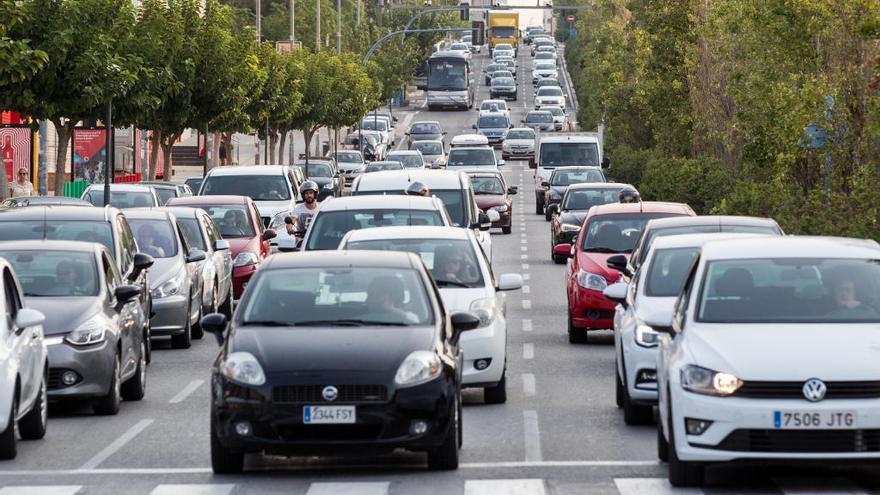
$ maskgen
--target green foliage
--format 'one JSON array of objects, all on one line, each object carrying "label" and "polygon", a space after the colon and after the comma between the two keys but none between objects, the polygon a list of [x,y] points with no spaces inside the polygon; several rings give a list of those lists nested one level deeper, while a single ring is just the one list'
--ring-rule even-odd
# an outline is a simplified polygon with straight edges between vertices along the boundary
[{"label": "green foliage", "polygon": [[732,190],[733,178],[720,162],[709,158],[695,159],[656,156],[647,162],[639,189],[644,199],[687,203],[699,214],[709,214],[722,198]]},{"label": "green foliage", "polygon": [[0,18],[3,22],[0,26],[0,87],[15,83],[19,83],[26,80],[45,66],[48,61],[48,57],[46,53],[40,50],[35,50],[31,47],[29,39],[17,39],[10,37],[11,31],[17,26],[21,24],[24,14],[23,10],[16,0],[0,0]]}]

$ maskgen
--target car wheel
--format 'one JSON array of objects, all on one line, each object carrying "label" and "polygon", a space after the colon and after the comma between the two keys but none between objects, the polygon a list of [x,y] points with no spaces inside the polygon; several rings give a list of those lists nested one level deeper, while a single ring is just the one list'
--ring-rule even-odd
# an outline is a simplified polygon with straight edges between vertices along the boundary
[{"label": "car wheel", "polygon": [[544,214],[545,220],[549,222],[552,218],[552,214],[550,212],[549,207],[545,212]]},{"label": "car wheel", "polygon": [[223,446],[218,437],[215,425],[215,421],[212,417],[211,422],[211,459],[212,469],[215,474],[234,474],[243,472],[244,458],[244,453],[240,452],[234,452]]},{"label": "car wheel", "polygon": [[6,428],[0,435],[0,459],[6,460],[13,459],[17,456],[16,433],[17,428],[15,419],[17,415],[18,405],[18,397],[15,396],[11,405]]},{"label": "car wheel", "polygon": [[191,347],[192,339],[192,325],[189,316],[191,308],[187,310],[187,316],[185,322],[184,332],[178,335],[173,335],[171,338],[171,346],[175,349],[186,349]]},{"label": "car wheel", "polygon": [[201,339],[204,334],[204,330],[201,326],[201,318],[205,315],[214,313],[218,311],[219,304],[218,299],[217,283],[215,280],[211,295],[211,301],[209,306],[207,309],[203,308],[199,316],[197,323],[193,326],[192,333],[192,339]]},{"label": "car wheel", "polygon": [[460,422],[459,405],[460,397],[456,396],[453,408],[454,414],[452,425],[449,429],[443,443],[438,448],[428,451],[428,468],[432,470],[454,470],[458,468],[459,444],[459,434]]},{"label": "car wheel", "polygon": [[152,342],[149,336],[150,334],[149,327],[143,331],[143,338],[145,342],[146,348],[146,364],[150,364],[151,360]]},{"label": "car wheel", "polygon": [[487,404],[501,404],[505,403],[507,399],[506,384],[506,369],[505,369],[499,382],[494,386],[484,388],[484,402]]},{"label": "car wheel", "polygon": [[[697,463],[682,461],[678,457],[675,445],[674,428],[672,429],[671,402],[668,402],[669,406],[669,438],[667,451],[668,473],[668,480],[671,485],[677,487],[692,487],[699,486],[703,484],[705,469],[703,465]],[[667,401],[671,401],[670,397]]]},{"label": "car wheel", "polygon": [[108,394],[96,400],[93,405],[93,409],[96,414],[103,415],[114,415],[119,412],[121,397],[121,384],[120,376],[121,372],[120,357],[117,355],[114,361],[114,368]]},{"label": "car wheel", "polygon": [[628,392],[628,390],[624,385],[623,390],[623,399],[624,421],[627,425],[645,425],[650,424],[653,420],[653,406],[647,406],[634,404]]},{"label": "car wheel", "polygon": [[668,462],[669,447],[665,437],[663,433],[662,426],[662,422],[658,414],[657,429],[657,454],[660,461],[664,462]]},{"label": "car wheel", "polygon": [[615,363],[615,380],[616,384],[615,397],[615,402],[617,407],[619,408],[623,407],[623,396],[625,388],[619,375],[617,371],[617,367]]},{"label": "car wheel", "polygon": [[44,372],[36,401],[31,409],[19,422],[18,427],[21,438],[25,440],[33,440],[42,439],[45,435],[47,426],[48,412],[47,385],[47,372]]},{"label": "car wheel", "polygon": [[129,380],[122,384],[121,391],[121,398],[127,401],[139,401],[145,396],[146,382],[146,344],[141,341],[140,350],[140,354],[135,374]]},{"label": "car wheel", "polygon": [[568,336],[570,344],[588,344],[588,334],[586,329],[576,328],[573,324],[570,313],[569,312],[568,321]]}]

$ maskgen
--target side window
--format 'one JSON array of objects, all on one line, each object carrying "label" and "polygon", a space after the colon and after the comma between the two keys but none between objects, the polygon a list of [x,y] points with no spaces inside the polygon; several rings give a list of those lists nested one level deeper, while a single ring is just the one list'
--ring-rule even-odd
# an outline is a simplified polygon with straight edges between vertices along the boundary
[{"label": "side window", "polygon": [[220,235],[219,235],[213,222],[209,217],[205,216],[201,216],[199,217],[202,227],[207,235],[209,243],[212,249],[216,245],[216,241],[220,239]]},{"label": "side window", "polygon": [[687,314],[687,309],[690,299],[699,262],[699,254],[694,260],[681,293],[676,301],[672,319],[673,327],[678,331],[683,330]]},{"label": "side window", "polygon": [[258,233],[261,234],[264,232],[265,228],[259,212],[255,204],[251,203],[251,209],[256,219],[256,222],[258,226]]},{"label": "side window", "polygon": [[190,251],[192,249],[181,229],[179,224],[175,222],[175,228],[177,232],[178,242],[181,248],[183,255],[186,256]]},{"label": "side window", "polygon": [[18,310],[22,308],[21,300],[16,282],[10,270],[6,268],[3,275],[4,283],[4,295],[10,326],[17,316]]},{"label": "side window", "polygon": [[102,260],[105,282],[108,291],[108,295],[112,298],[115,290],[120,284],[120,278],[117,270],[112,261],[105,255],[102,256]]},{"label": "side window", "polygon": [[132,232],[127,221],[121,214],[116,217],[118,236],[119,234],[120,254],[119,265],[124,273],[130,273],[133,262],[133,258],[138,249]]}]

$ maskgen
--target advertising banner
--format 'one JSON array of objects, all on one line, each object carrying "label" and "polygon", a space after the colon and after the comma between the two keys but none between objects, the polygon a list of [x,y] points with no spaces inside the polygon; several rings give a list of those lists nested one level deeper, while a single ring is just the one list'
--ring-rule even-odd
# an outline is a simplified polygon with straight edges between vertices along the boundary
[{"label": "advertising banner", "polygon": [[75,128],[73,132],[73,158],[72,169],[72,181],[83,180],[89,183],[103,183],[106,157],[105,145],[106,141],[106,130],[102,128]]},{"label": "advertising banner", "polygon": [[17,125],[0,125],[0,154],[6,172],[7,180],[10,182],[16,179],[16,174],[17,170],[22,169],[28,171],[29,179],[31,179],[30,175],[32,147],[32,133],[29,127]]}]

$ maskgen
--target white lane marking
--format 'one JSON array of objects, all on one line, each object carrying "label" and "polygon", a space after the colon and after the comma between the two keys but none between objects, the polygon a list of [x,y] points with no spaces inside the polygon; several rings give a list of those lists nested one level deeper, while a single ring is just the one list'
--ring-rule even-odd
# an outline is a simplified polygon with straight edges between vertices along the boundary
[{"label": "white lane marking", "polygon": [[514,479],[506,480],[496,479],[494,480],[465,480],[464,495],[496,495],[500,494],[509,495],[546,495],[544,481],[540,479]]},{"label": "white lane marking", "polygon": [[530,300],[527,299],[522,301],[522,305],[525,310],[531,309],[532,303],[531,305],[531,300]]},{"label": "white lane marking", "polygon": [[524,332],[531,332],[533,328],[532,325],[532,321],[529,319],[523,319],[522,322],[522,328]]},{"label": "white lane marking", "polygon": [[527,242],[528,242],[526,238],[522,238],[520,242],[522,243],[520,244],[527,244]]},{"label": "white lane marking", "polygon": [[312,483],[306,495],[385,495],[389,492],[390,482],[324,482],[320,483]]},{"label": "white lane marking", "polygon": [[537,411],[532,410],[523,411],[524,427],[524,436],[525,458],[525,462],[538,462],[542,461],[542,456],[540,436]]},{"label": "white lane marking", "polygon": [[689,488],[684,489],[672,487],[668,480],[663,478],[615,478],[614,481],[620,495],[700,495],[704,493],[701,489]]},{"label": "white lane marking", "polygon": [[0,495],[76,495],[83,487],[80,485],[57,485],[55,486],[10,486],[0,489]]},{"label": "white lane marking", "polygon": [[521,375],[523,390],[524,395],[528,397],[534,396],[536,392],[535,378],[534,374],[527,373]]},{"label": "white lane marking", "polygon": [[524,246],[526,245],[522,246],[521,247],[521,251],[528,251],[528,246]]},{"label": "white lane marking", "polygon": [[533,359],[534,357],[534,344],[530,343],[524,343],[523,346],[523,358],[527,360]]},{"label": "white lane marking", "polygon": [[857,486],[852,482],[846,479],[837,477],[824,479],[818,478],[774,478],[773,481],[786,495],[829,495],[833,494],[838,495],[867,495],[867,491]]},{"label": "white lane marking", "polygon": [[520,256],[522,260],[526,260],[528,259],[528,255],[526,254],[521,254],[521,256]]},{"label": "white lane marking", "polygon": [[236,486],[233,484],[165,484],[157,486],[149,495],[229,495]]},{"label": "white lane marking", "polygon": [[179,403],[183,401],[204,383],[204,380],[199,379],[192,381],[177,394],[167,402],[171,404]]},{"label": "white lane marking", "polygon": [[527,263],[522,263],[522,269],[524,270],[528,270],[529,268],[529,264]]},{"label": "white lane marking", "polygon": [[530,280],[530,274],[526,273],[525,272],[522,276],[523,280],[526,281]]},{"label": "white lane marking", "polygon": [[82,465],[78,470],[90,470],[95,468],[122,448],[130,441],[154,422],[154,419],[143,419],[134,425],[101,451]]},{"label": "white lane marking", "polygon": [[529,285],[526,285],[522,286],[522,292],[526,294],[529,294],[530,292],[530,287]]}]

